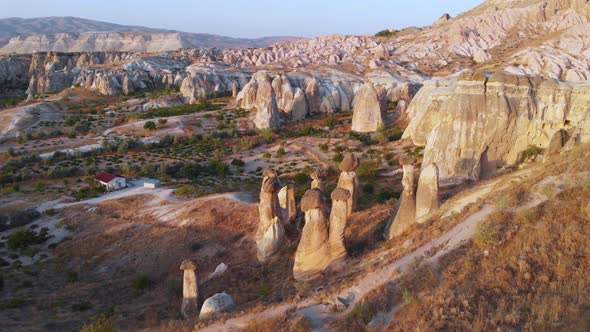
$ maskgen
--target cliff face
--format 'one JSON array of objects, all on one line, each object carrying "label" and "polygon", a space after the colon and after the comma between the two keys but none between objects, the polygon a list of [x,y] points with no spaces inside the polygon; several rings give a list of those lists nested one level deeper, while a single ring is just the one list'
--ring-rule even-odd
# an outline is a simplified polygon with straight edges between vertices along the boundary
[{"label": "cliff face", "polygon": [[501,167],[517,163],[525,150],[531,146],[546,148],[554,134],[562,129],[582,141],[590,141],[590,84],[571,84],[533,77],[518,76],[502,73],[496,73],[487,78],[483,73],[466,71],[454,80],[427,84],[417,95],[411,103],[408,111],[411,121],[404,134],[404,138],[409,138],[417,145],[426,145],[423,164],[436,164],[439,168],[441,180],[445,182],[454,182],[466,180],[474,180],[491,175]]},{"label": "cliff face", "polygon": [[21,56],[17,57],[0,58],[0,98],[22,98],[27,87],[30,78],[29,71],[31,60],[31,58],[26,56]]}]

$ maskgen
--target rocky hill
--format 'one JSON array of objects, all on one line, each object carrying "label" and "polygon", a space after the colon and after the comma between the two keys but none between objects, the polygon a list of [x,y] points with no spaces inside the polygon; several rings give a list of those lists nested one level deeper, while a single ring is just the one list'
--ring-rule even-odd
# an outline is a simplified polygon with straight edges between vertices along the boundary
[{"label": "rocky hill", "polygon": [[210,34],[190,33],[136,26],[128,26],[73,17],[24,18],[12,18],[0,19],[0,54],[8,54],[12,53],[23,54],[52,51],[61,52],[89,52],[112,51],[126,51],[146,53],[168,51],[184,48],[208,47],[225,48],[256,47],[265,47],[279,41],[297,39],[293,37],[266,37],[254,39],[234,38]]}]

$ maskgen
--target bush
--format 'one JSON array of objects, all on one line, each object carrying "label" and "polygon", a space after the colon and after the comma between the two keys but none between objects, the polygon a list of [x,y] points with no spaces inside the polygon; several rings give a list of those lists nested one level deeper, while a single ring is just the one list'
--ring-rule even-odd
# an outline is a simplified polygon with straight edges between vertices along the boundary
[{"label": "bush", "polygon": [[378,197],[378,202],[380,203],[384,203],[390,200],[391,199],[396,198],[394,199],[399,199],[401,193],[392,189],[384,189],[383,191],[379,192]]},{"label": "bush", "polygon": [[285,156],[286,154],[285,148],[281,147],[277,150],[276,155],[276,157],[279,158],[281,158]]},{"label": "bush", "polygon": [[530,145],[526,150],[522,152],[522,155],[521,160],[523,161],[530,160],[534,160],[540,153],[541,155],[542,150],[538,147],[534,145]]},{"label": "bush", "polygon": [[365,160],[360,163],[358,170],[358,175],[361,177],[374,177],[378,175],[377,170],[378,172],[379,164],[374,160]]},{"label": "bush", "polygon": [[394,36],[394,35],[400,31],[396,30],[391,30],[388,29],[380,31],[375,34],[376,37],[386,37],[386,38]]},{"label": "bush", "polygon": [[374,193],[374,185],[371,183],[367,183],[362,186],[363,192],[367,194],[371,194]]},{"label": "bush", "polygon": [[157,127],[155,122],[151,121],[147,121],[144,125],[144,127],[142,128],[149,130],[155,130],[156,128]]},{"label": "bush", "polygon": [[81,332],[116,332],[114,324],[113,319],[103,316],[96,319],[91,323],[82,327]]},{"label": "bush", "polygon": [[241,167],[245,166],[246,163],[243,160],[239,159],[233,159],[231,163],[232,165],[236,166]]},{"label": "bush", "polygon": [[141,292],[145,290],[151,286],[151,282],[149,278],[144,274],[140,274],[133,278],[131,285],[133,291],[137,293]]},{"label": "bush", "polygon": [[23,250],[28,248],[29,246],[42,243],[46,241],[49,237],[47,228],[44,228],[37,234],[32,230],[28,228],[23,228],[15,232],[10,235],[6,243],[7,248],[11,250]]},{"label": "bush", "polygon": [[334,162],[339,163],[343,161],[344,157],[344,155],[340,152],[336,154],[332,159]]},{"label": "bush", "polygon": [[49,216],[54,216],[56,213],[55,209],[50,208],[50,209],[45,210],[44,213]]}]

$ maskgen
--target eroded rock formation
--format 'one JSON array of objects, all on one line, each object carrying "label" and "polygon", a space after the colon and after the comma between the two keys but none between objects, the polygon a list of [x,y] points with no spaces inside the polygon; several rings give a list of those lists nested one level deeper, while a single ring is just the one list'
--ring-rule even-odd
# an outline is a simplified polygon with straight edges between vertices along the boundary
[{"label": "eroded rock formation", "polygon": [[323,191],[324,187],[323,189],[322,173],[321,170],[317,169],[310,174],[310,178],[312,179],[311,185],[311,189],[319,189]]},{"label": "eroded rock formation", "polygon": [[348,217],[348,202],[351,198],[351,195],[349,191],[343,188],[337,188],[331,193],[332,203],[332,208],[330,213],[329,234],[330,251],[332,262],[340,261],[348,256],[345,243],[345,229]]},{"label": "eroded rock formation", "polygon": [[438,164],[441,181],[453,183],[470,179],[474,180],[492,175],[499,168],[519,162],[522,154],[530,146],[547,147],[554,134],[561,130],[578,133],[580,142],[590,141],[590,111],[586,106],[590,101],[590,85],[582,84],[575,85],[532,77],[517,76],[503,73],[494,73],[488,78],[484,73],[465,71],[454,81],[438,81],[427,84],[416,96],[410,105],[408,112],[411,120],[404,134],[404,138],[409,138],[418,146],[426,145],[423,164]]},{"label": "eroded rock formation", "polygon": [[416,201],[415,192],[414,169],[414,158],[408,157],[403,157],[399,159],[403,169],[403,176],[402,180],[403,190],[397,210],[396,214],[391,224],[387,227],[385,236],[388,240],[399,236],[405,232],[410,226],[416,222]]},{"label": "eroded rock formation", "polygon": [[281,209],[282,216],[282,220],[286,223],[290,223],[294,222],[298,214],[295,197],[295,183],[291,181],[279,191],[278,195]]},{"label": "eroded rock formation", "polygon": [[276,173],[272,170],[266,170],[263,174],[263,180],[260,194],[259,213],[259,223],[255,238],[257,245],[257,257],[259,261],[264,262],[278,252],[284,240],[284,226],[281,220],[281,209],[278,196],[278,192],[281,186]]},{"label": "eroded rock formation", "polygon": [[416,197],[416,222],[421,223],[427,220],[440,206],[439,195],[438,166],[431,164],[423,168],[421,172],[418,183]]},{"label": "eroded rock formation", "polygon": [[198,312],[199,293],[198,288],[198,283],[196,275],[196,271],[197,267],[195,262],[187,259],[182,262],[180,268],[183,272],[183,298],[181,308],[181,313],[184,318],[190,318],[196,316]]},{"label": "eroded rock formation", "polygon": [[352,153],[346,152],[342,161],[339,165],[339,169],[342,171],[340,175],[338,183],[338,187],[345,189],[349,191],[351,196],[349,200],[347,200],[348,212],[349,217],[356,210],[357,200],[359,192],[359,182],[358,177],[355,171],[359,167],[360,163],[358,158]]},{"label": "eroded rock formation", "polygon": [[383,126],[382,111],[381,103],[378,95],[372,83],[366,82],[357,94],[355,98],[354,107],[354,111],[352,119],[352,130],[358,132],[364,133],[369,132],[375,132],[379,127]]},{"label": "eroded rock formation", "polygon": [[295,254],[293,272],[295,280],[308,280],[317,277],[331,262],[328,227],[326,216],[326,203],[324,193],[322,190],[315,188],[307,191],[302,198],[301,204],[301,208],[305,215],[305,224],[303,228],[300,241]]}]

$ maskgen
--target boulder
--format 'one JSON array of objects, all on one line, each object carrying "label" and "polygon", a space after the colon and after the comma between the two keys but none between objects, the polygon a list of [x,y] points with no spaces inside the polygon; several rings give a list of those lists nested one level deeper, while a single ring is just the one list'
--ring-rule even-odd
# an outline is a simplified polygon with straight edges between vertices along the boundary
[{"label": "boulder", "polygon": [[199,315],[199,319],[205,319],[210,317],[216,314],[229,312],[235,308],[235,305],[231,296],[225,292],[223,293],[218,293],[209,298],[204,302]]},{"label": "boulder", "polygon": [[355,98],[352,122],[352,130],[356,132],[366,133],[369,132],[374,132],[383,125],[381,103],[380,103],[378,94],[373,85],[373,84],[367,81],[356,95]]},{"label": "boulder", "polygon": [[427,220],[433,212],[435,212],[440,207],[439,195],[438,166],[430,164],[421,171],[418,183],[416,198],[416,222],[421,223]]}]

